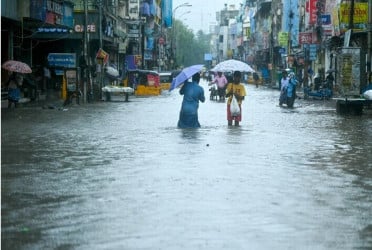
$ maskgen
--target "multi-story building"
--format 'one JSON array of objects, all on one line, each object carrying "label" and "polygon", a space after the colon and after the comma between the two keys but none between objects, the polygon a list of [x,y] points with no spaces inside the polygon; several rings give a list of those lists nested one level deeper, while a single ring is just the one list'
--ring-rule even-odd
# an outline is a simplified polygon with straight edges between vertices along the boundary
[{"label": "multi-story building", "polygon": [[[92,73],[103,74],[103,65],[114,65],[122,74],[130,67],[147,68],[151,69],[159,65],[164,54],[161,49],[163,48],[161,28],[162,24],[162,8],[171,9],[171,0],[57,0],[25,0],[21,1],[1,0],[2,28],[2,62],[11,59],[24,61],[34,68],[46,65],[53,66],[55,62],[70,61],[67,66],[91,69]],[[56,70],[57,76],[61,74],[61,70]],[[127,62],[134,58],[134,64]],[[168,17],[173,13],[167,12]],[[102,81],[99,77],[95,81]],[[1,75],[5,78],[6,74]]]},{"label": "multi-story building", "polygon": [[[280,73],[283,69],[290,68],[298,73],[298,77],[303,77],[305,85],[307,84],[309,68],[314,72],[320,73],[324,77],[326,70],[334,70],[336,62],[337,48],[344,46],[360,47],[363,54],[367,54],[367,72],[371,72],[370,62],[371,58],[372,39],[371,22],[372,15],[371,0],[328,1],[322,0],[245,0],[243,8],[244,12],[228,12],[227,7],[221,11],[218,19],[219,23],[219,43],[217,44],[219,61],[232,57],[242,60],[252,65],[258,70],[270,71],[269,76],[272,84],[277,83]],[[243,46],[238,42],[240,50],[236,53],[236,36],[228,32],[236,28],[242,22]],[[361,82],[367,82],[366,75],[361,75]]]}]

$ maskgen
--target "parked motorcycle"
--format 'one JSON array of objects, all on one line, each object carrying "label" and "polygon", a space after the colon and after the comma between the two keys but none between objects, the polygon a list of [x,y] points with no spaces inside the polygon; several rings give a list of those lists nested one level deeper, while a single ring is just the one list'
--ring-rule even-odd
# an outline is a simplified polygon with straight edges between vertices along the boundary
[{"label": "parked motorcycle", "polygon": [[333,85],[333,81],[332,79],[328,79],[322,82],[321,82],[319,78],[319,82],[315,81],[315,88],[313,89],[310,88],[312,87],[304,87],[304,99],[309,99],[307,98],[311,97],[315,99],[327,100],[331,98],[333,95],[332,87]]},{"label": "parked motorcycle", "polygon": [[287,76],[289,77],[288,84],[287,86],[283,86],[279,99],[279,104],[281,107],[284,103],[289,108],[293,108],[294,103],[296,96],[296,87],[298,83],[294,73],[292,72]]}]

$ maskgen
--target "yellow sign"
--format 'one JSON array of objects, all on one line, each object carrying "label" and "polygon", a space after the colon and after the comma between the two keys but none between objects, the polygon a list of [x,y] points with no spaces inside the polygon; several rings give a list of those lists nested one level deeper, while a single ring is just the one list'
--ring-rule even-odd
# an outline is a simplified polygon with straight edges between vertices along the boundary
[{"label": "yellow sign", "polygon": [[100,48],[97,53],[96,55],[96,59],[102,59],[104,64],[106,64],[107,63],[109,58],[109,54],[102,49]]},{"label": "yellow sign", "polygon": [[[367,29],[368,17],[368,3],[354,3],[353,28],[353,30],[358,31],[366,30]],[[342,3],[344,4],[340,4],[339,17],[340,15],[340,28],[341,32],[343,32],[347,31],[350,27],[349,28],[350,12],[351,8],[350,4],[346,3]]]}]

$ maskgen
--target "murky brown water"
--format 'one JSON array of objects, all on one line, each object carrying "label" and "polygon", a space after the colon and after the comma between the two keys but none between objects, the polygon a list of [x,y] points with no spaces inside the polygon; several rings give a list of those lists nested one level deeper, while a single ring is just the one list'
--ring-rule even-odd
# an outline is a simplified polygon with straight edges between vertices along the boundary
[{"label": "murky brown water", "polygon": [[[243,105],[243,120],[240,127],[227,128],[225,104],[208,100],[200,106],[199,117],[202,128],[198,130],[181,130],[176,128],[181,101],[177,91],[159,97],[141,98],[132,97],[129,102],[97,103],[71,107],[64,112],[56,109],[24,108],[2,113],[2,205],[2,249],[372,249],[372,117],[370,113],[360,116],[337,116],[334,105],[328,102],[296,100],[295,109],[278,108],[278,90],[246,86],[249,95]],[[207,95],[208,87],[202,83]]]}]

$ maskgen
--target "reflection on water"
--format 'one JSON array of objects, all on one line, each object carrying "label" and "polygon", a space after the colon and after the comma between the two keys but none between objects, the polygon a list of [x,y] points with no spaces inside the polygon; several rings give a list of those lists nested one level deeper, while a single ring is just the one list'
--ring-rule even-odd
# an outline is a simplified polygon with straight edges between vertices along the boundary
[{"label": "reflection on water", "polygon": [[192,143],[193,140],[195,140],[199,139],[200,133],[200,128],[198,129],[179,129],[181,133],[181,135],[183,139],[187,139],[188,141]]},{"label": "reflection on water", "polygon": [[368,249],[372,247],[371,212],[372,173],[370,152],[372,148],[372,116],[350,117],[337,116],[331,103],[297,100],[294,110],[279,108],[277,102],[279,93],[275,90],[246,86],[248,95],[243,105],[243,119],[239,127],[227,127],[225,104],[207,100],[199,109],[200,129],[180,129],[176,127],[182,98],[176,91],[160,97],[146,98],[132,98],[130,102],[100,103],[70,107],[67,111],[30,109],[26,108],[2,113],[2,248],[8,249],[248,249],[315,249]]}]

